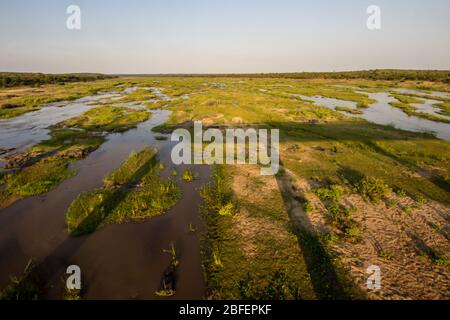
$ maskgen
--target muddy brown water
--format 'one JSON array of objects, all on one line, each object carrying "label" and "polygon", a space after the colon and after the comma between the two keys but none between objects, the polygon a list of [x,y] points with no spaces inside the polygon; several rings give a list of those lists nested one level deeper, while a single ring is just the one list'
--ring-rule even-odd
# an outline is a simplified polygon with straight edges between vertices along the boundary
[{"label": "muddy brown water", "polygon": [[[103,177],[115,169],[133,151],[138,151],[149,145],[156,145],[160,150],[159,157],[166,167],[162,174],[168,177],[175,166],[170,162],[171,141],[155,141],[156,134],[150,131],[152,127],[164,123],[170,112],[161,110],[154,112],[152,118],[124,134],[110,134],[103,145],[85,159],[74,163],[73,168],[77,170],[77,175],[61,183],[57,188],[42,196],[23,199],[9,207],[0,211],[0,288],[4,288],[8,283],[11,275],[21,275],[30,258],[38,263],[39,273],[46,285],[46,299],[61,299],[66,267],[73,264],[81,267],[85,299],[158,299],[154,292],[158,291],[163,273],[170,263],[172,257],[162,250],[170,248],[171,242],[175,246],[180,264],[177,273],[176,295],[171,299],[202,299],[205,293],[205,284],[201,265],[200,248],[197,232],[191,232],[188,225],[192,224],[197,230],[201,229],[198,210],[200,202],[199,189],[209,180],[210,168],[206,166],[188,166],[200,176],[192,183],[182,182],[179,176],[175,178],[182,188],[182,198],[173,208],[163,215],[138,222],[133,222],[117,225],[109,225],[89,235],[77,238],[68,237],[66,233],[65,213],[72,201],[82,192],[101,187]],[[188,167],[176,167],[178,173]]]}]

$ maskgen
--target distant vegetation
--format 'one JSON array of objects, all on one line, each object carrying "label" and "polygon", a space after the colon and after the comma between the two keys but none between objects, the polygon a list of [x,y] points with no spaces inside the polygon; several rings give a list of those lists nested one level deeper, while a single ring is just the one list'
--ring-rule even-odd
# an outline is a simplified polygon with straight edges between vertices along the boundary
[{"label": "distant vegetation", "polygon": [[[355,80],[359,79],[372,80],[412,81],[425,81],[446,83],[450,83],[450,71],[432,70],[407,70],[385,69],[378,69],[376,70],[350,71],[342,72],[303,72],[281,73],[258,73],[236,74],[201,74],[202,77],[215,77],[268,78],[305,79],[324,79],[347,80]],[[37,86],[47,84],[59,84],[75,82],[85,82],[115,78],[122,76],[141,76],[146,77],[150,75],[108,75],[93,73],[43,74],[45,73],[30,73],[0,72],[0,88],[6,88],[20,86]],[[197,77],[201,75],[197,74],[158,74],[151,76],[164,77]]]},{"label": "distant vegetation", "polygon": [[[340,72],[310,72],[288,73],[266,73],[244,74],[217,74],[201,75],[203,77],[226,77],[261,78],[275,78],[298,79],[322,79],[353,80],[357,79],[374,80],[410,81],[426,81],[435,82],[450,83],[450,71],[426,70],[406,70],[384,69],[377,70],[356,71]],[[187,74],[181,74],[175,75],[157,75],[160,76],[183,76],[187,77],[200,75]]]},{"label": "distant vegetation", "polygon": [[37,86],[47,84],[59,84],[73,82],[84,82],[108,79],[110,78],[114,78],[114,76],[99,74],[88,73],[66,74],[54,74],[32,73],[18,73],[0,72],[0,88],[6,88],[20,86]]}]

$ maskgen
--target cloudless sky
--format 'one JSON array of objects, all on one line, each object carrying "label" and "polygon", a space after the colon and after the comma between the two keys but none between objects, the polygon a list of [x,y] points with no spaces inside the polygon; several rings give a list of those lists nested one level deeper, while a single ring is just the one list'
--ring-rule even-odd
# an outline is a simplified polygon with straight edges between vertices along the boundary
[{"label": "cloudless sky", "polygon": [[[258,72],[332,71],[381,68],[426,69],[450,69],[450,0],[220,0],[0,0],[0,71],[66,72],[139,73],[211,73]],[[77,31],[66,29],[66,8],[72,4],[80,5],[82,15],[82,29]],[[382,28],[378,31],[367,30],[367,7],[372,4],[378,5],[381,9]]]}]

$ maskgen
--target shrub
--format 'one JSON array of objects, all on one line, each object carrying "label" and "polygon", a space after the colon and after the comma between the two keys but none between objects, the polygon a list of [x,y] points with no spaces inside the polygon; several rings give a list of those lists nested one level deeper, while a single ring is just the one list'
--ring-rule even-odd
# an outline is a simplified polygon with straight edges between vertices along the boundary
[{"label": "shrub", "polygon": [[235,214],[236,210],[232,202],[228,203],[221,208],[219,210],[219,215],[224,216],[231,216]]},{"label": "shrub", "polygon": [[331,245],[338,241],[339,238],[338,237],[335,233],[332,232],[324,234],[321,238],[322,240],[326,245]]},{"label": "shrub", "polygon": [[389,185],[387,185],[380,179],[372,177],[365,177],[359,184],[357,189],[360,194],[367,200],[369,200],[374,203],[378,203],[382,197],[387,195],[390,191]]},{"label": "shrub", "polygon": [[392,200],[388,200],[386,203],[386,206],[389,208],[393,208],[397,206],[398,205],[398,201],[391,199]]},{"label": "shrub", "polygon": [[310,202],[306,202],[304,205],[304,207],[303,207],[305,212],[308,213],[310,213],[314,211],[314,207]]},{"label": "shrub", "polygon": [[406,191],[402,189],[398,188],[400,189],[396,189],[395,192],[399,197],[405,197],[406,195]]},{"label": "shrub", "polygon": [[360,239],[360,238],[362,234],[362,229],[357,226],[352,226],[348,228],[347,228],[345,232],[345,236],[347,239],[355,241],[356,240]]},{"label": "shrub", "polygon": [[313,190],[313,191],[322,201],[327,200],[334,202],[339,202],[342,198],[345,193],[345,192],[344,188],[338,185],[332,185],[331,187],[327,188],[318,188]]},{"label": "shrub", "polygon": [[427,249],[425,252],[425,253],[432,261],[435,265],[445,267],[449,265],[450,264],[449,260],[445,254],[438,250],[433,248],[427,248]]},{"label": "shrub", "polygon": [[393,259],[393,253],[388,251],[382,250],[379,253],[379,257],[385,260],[389,261]]}]

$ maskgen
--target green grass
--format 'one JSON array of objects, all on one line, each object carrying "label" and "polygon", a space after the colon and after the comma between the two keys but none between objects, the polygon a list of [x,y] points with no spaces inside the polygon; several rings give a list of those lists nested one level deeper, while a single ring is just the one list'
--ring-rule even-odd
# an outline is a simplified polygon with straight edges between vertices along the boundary
[{"label": "green grass", "polygon": [[391,261],[394,257],[394,254],[392,252],[381,250],[378,255],[379,255],[379,257],[387,261]]},{"label": "green grass", "polygon": [[155,295],[159,297],[163,297],[165,298],[174,296],[176,293],[175,291],[171,290],[160,290],[155,292]]},{"label": "green grass", "polygon": [[39,195],[47,192],[55,187],[62,181],[69,178],[75,174],[73,171],[68,170],[68,160],[50,158],[41,161],[16,173],[6,175],[4,181],[6,190],[12,195],[20,197],[25,197]]},{"label": "green grass", "polygon": [[438,112],[438,113],[448,117],[450,117],[450,99],[442,99],[442,102],[435,105],[436,108],[437,106],[440,110]]},{"label": "green grass", "polygon": [[146,172],[152,169],[154,165],[154,160],[157,153],[155,149],[148,148],[143,151],[139,152],[132,152],[126,160],[115,170],[108,176],[104,178],[104,184],[106,188],[123,185],[127,183],[137,183],[136,179],[140,179],[140,175],[137,174],[140,170]]},{"label": "green grass", "polygon": [[341,231],[341,236],[348,241],[352,242],[356,242],[360,239],[362,235],[362,231],[358,223],[352,219],[351,214],[351,209],[343,205],[336,202],[331,202],[327,205],[328,215],[328,219],[329,223]]},{"label": "green grass", "polygon": [[[292,226],[280,193],[265,194],[260,201],[237,196],[231,190],[234,171],[229,168],[218,167],[214,173],[213,182],[202,191],[203,203],[202,216],[206,224],[205,233],[202,237],[202,255],[208,290],[213,298],[234,299],[288,299],[320,297],[321,292],[311,289],[311,275],[325,280],[327,265],[333,265],[340,275],[331,247],[342,242],[355,242],[364,236],[364,228],[352,219],[353,208],[342,201],[346,194],[358,193],[371,203],[383,200],[389,206],[399,206],[398,202],[386,198],[390,189],[417,200],[417,204],[431,200],[450,205],[450,144],[427,134],[407,132],[386,126],[372,124],[336,111],[349,112],[339,107],[335,111],[315,105],[292,95],[321,96],[352,101],[360,108],[375,102],[365,94],[358,93],[359,89],[337,88],[336,84],[355,85],[367,92],[388,92],[397,87],[433,90],[450,91],[448,85],[443,82],[425,82],[432,74],[402,73],[407,81],[396,79],[399,74],[382,71],[359,76],[372,79],[384,78],[378,81],[364,80],[346,74],[349,79],[304,81],[289,78],[245,77],[210,78],[206,77],[165,77],[132,79],[133,85],[159,87],[172,98],[178,98],[183,94],[189,94],[190,98],[149,104],[148,109],[165,107],[172,112],[167,122],[157,128],[166,133],[193,120],[203,120],[205,125],[222,126],[248,126],[280,129],[281,159],[286,171],[276,179],[282,179],[287,172],[305,181],[322,186],[315,191],[328,210],[323,214],[333,229],[324,235],[297,234]],[[156,164],[141,165],[130,160],[127,169],[116,171],[105,180],[105,187],[96,191],[82,194],[72,205],[68,217],[69,231],[73,236],[89,233],[108,223],[119,223],[160,214],[176,201],[174,185],[154,174],[161,168]],[[87,131],[115,130],[116,116],[122,111],[107,106],[104,113],[98,110],[72,121],[72,125]],[[38,146],[36,150],[65,151],[64,135],[72,136],[76,133],[54,131],[55,141]],[[399,106],[412,114],[418,111],[410,105],[425,97],[398,94]],[[257,230],[258,234],[250,236],[238,228],[240,219],[253,219],[245,231]],[[264,187],[264,181],[248,177],[248,190],[259,190]],[[254,255],[244,253],[249,238],[255,242]],[[265,226],[274,224],[278,227],[277,232],[263,232]],[[313,257],[310,269],[306,270],[303,257]],[[432,260],[445,265],[445,257],[435,254]],[[129,101],[142,99],[146,92],[137,92]],[[441,101],[441,112],[448,111],[446,99],[435,99]],[[278,233],[289,234],[288,240],[278,241]],[[380,253],[381,258],[389,260],[389,253]],[[28,104],[31,108],[37,102],[30,98]],[[8,103],[14,103],[14,97],[3,99]],[[420,82],[407,80],[424,76]],[[304,211],[311,212],[306,202]],[[403,210],[412,212],[412,208],[407,206]]]},{"label": "green grass", "polygon": [[[420,112],[417,108],[411,105],[410,103],[421,103],[419,102],[421,101],[414,98],[408,97],[400,98],[400,96],[396,95],[395,96],[396,98],[400,100],[400,102],[390,102],[389,104],[394,107],[400,109],[410,116],[417,116],[417,117],[433,121],[439,122],[450,123],[450,120],[444,117],[424,112]],[[408,103],[403,101],[414,101],[414,102],[410,102]]]},{"label": "green grass", "polygon": [[417,97],[407,95],[403,95],[391,92],[391,96],[398,100],[400,102],[406,104],[420,104],[424,103],[424,100],[416,98]]},{"label": "green grass", "polygon": [[375,178],[371,177],[365,177],[359,184],[357,187],[358,192],[366,199],[374,203],[378,203],[383,197],[388,195],[391,191],[388,185],[387,185],[380,179]]},{"label": "green grass", "polygon": [[[218,166],[214,168],[213,181],[200,191],[204,202],[202,209],[202,218],[208,228],[201,237],[202,241],[203,263],[209,290],[212,298],[217,299],[313,299],[314,295],[297,242],[296,237],[290,232],[288,214],[284,211],[282,199],[280,194],[269,197],[270,203],[265,204],[266,208],[261,207],[259,201],[247,203],[246,199],[236,198],[231,189],[232,173],[228,167]],[[268,232],[263,230],[253,238],[249,239],[236,230],[236,225],[243,217],[238,215],[238,208],[245,208],[255,222],[263,224],[267,227],[267,223],[273,224],[279,231]],[[250,256],[246,255],[242,248],[248,245],[248,241],[254,242],[256,252]],[[251,228],[257,230],[262,227],[254,224]]]},{"label": "green grass", "polygon": [[138,89],[126,95],[120,99],[120,102],[137,102],[149,100],[158,98],[156,94],[154,94],[151,90],[147,89],[138,88]]},{"label": "green grass", "polygon": [[341,107],[339,106],[334,109],[337,111],[339,111],[346,112],[350,114],[359,115],[364,113],[360,110],[348,107]]},{"label": "green grass", "polygon": [[149,110],[160,109],[164,108],[170,105],[170,101],[155,101],[147,103],[145,105]]},{"label": "green grass", "polygon": [[313,212],[315,209],[313,205],[309,202],[306,202],[303,207],[304,211],[308,214]]},{"label": "green grass", "polygon": [[91,233],[107,224],[114,223],[123,223],[133,220],[139,220],[163,214],[166,210],[175,205],[181,195],[178,186],[170,180],[163,180],[158,176],[159,168],[154,149],[149,148],[137,153],[132,153],[129,157],[118,169],[105,179],[105,187],[92,192],[86,192],[79,195],[70,206],[66,214],[69,235],[76,236]]},{"label": "green grass", "polygon": [[[439,109],[436,113],[449,117],[450,115],[450,99],[443,97],[431,96],[427,94],[417,93],[410,93],[401,95],[390,92],[400,103],[399,107],[408,108],[407,104],[416,103],[423,103],[423,100],[429,99],[438,101],[440,101],[433,106]],[[436,90],[432,88],[431,91]]]},{"label": "green grass", "polygon": [[[63,85],[46,85],[38,88],[30,87],[25,87],[18,90],[14,89],[4,89],[0,91],[0,119],[4,119],[13,118],[32,111],[39,110],[45,104],[63,101],[70,101],[99,93],[101,91],[116,91],[120,90],[116,85],[121,82],[117,79],[104,80],[88,82],[80,82],[70,83]],[[8,94],[2,95],[3,91]]]},{"label": "green grass", "polygon": [[[206,233],[202,238],[203,262],[208,288],[212,298],[225,299],[256,298],[314,298],[316,292],[321,298],[330,288],[312,292],[303,276],[311,276],[317,286],[328,275],[326,270],[334,269],[346,289],[350,290],[352,280],[343,276],[333,254],[332,244],[353,243],[366,236],[364,226],[354,222],[352,207],[343,202],[345,194],[360,193],[369,203],[387,200],[388,189],[404,190],[405,194],[416,199],[420,196],[446,204],[450,204],[450,168],[448,164],[450,149],[448,141],[439,140],[428,134],[407,132],[386,126],[372,124],[354,117],[330,109],[315,105],[293,95],[312,96],[316,95],[356,102],[359,109],[375,102],[366,95],[355,91],[388,92],[394,87],[416,88],[420,87],[448,91],[448,85],[441,83],[428,83],[358,80],[335,81],[327,80],[302,81],[290,79],[256,77],[252,78],[157,78],[158,86],[171,97],[184,93],[191,94],[188,100],[178,99],[164,104],[172,113],[167,122],[157,128],[166,133],[181,125],[185,126],[195,120],[202,120],[205,126],[244,126],[280,129],[281,159],[288,172],[303,180],[325,186],[321,196],[327,209],[324,215],[331,229],[327,236],[302,234],[294,234],[294,241],[280,244],[273,234],[268,235],[252,221],[252,230],[261,230],[261,235],[256,237],[255,256],[248,257],[243,249],[251,242],[239,227],[239,219],[246,219],[239,212],[247,212],[252,219],[264,219],[264,226],[275,220],[291,231],[282,200],[268,199],[257,201],[243,197],[237,199],[231,190],[232,173],[230,168],[218,168],[210,185],[201,192],[205,203],[201,214],[206,224]],[[299,242],[302,246],[300,255],[310,258],[311,271],[305,272],[304,263],[298,256]],[[246,189],[261,188],[265,185],[248,177]],[[364,89],[336,88],[335,84],[355,85]],[[403,103],[408,104],[418,102],[403,96]],[[302,292],[289,289],[289,283]]]},{"label": "green grass", "polygon": [[317,188],[312,191],[322,200],[329,200],[333,202],[338,202],[342,200],[342,198],[345,194],[345,189],[338,185],[332,185],[332,186],[324,188]]},{"label": "green grass", "polygon": [[11,108],[6,105],[2,106],[0,106],[0,119],[7,119],[16,117],[26,113],[39,110],[39,109],[40,108],[31,106],[32,107],[24,107],[19,105],[19,106],[15,108]]},{"label": "green grass", "polygon": [[27,151],[34,152],[48,152],[58,150],[62,150],[76,147],[85,148],[95,148],[99,146],[105,139],[102,137],[95,136],[83,130],[74,129],[70,128],[52,128],[49,134],[51,139],[45,140],[34,146]]},{"label": "green grass", "polygon": [[64,295],[63,299],[69,301],[77,301],[82,300],[82,296],[80,290],[74,289],[67,289],[66,287],[66,291]]},{"label": "green grass", "polygon": [[[436,200],[445,203],[449,203],[449,178],[448,159],[450,155],[450,146],[447,142],[402,132],[392,129],[369,124],[347,123],[317,125],[313,127],[298,126],[297,132],[287,128],[285,139],[287,146],[296,143],[302,143],[303,153],[282,153],[282,158],[288,168],[303,178],[311,180],[331,181],[338,184],[349,184],[355,189],[365,175],[383,180],[393,190],[402,189],[409,195],[414,197],[421,195],[426,198]],[[428,175],[416,175],[412,173],[423,169]],[[326,151],[315,151],[315,146],[322,146]],[[332,152],[333,147],[338,144],[338,152]]]},{"label": "green grass", "polygon": [[366,94],[362,93],[355,92],[355,90],[348,88],[337,87],[333,85],[326,85],[319,83],[301,82],[296,83],[291,83],[292,87],[288,87],[278,88],[274,89],[269,83],[264,84],[264,88],[269,88],[272,95],[279,93],[283,94],[287,93],[292,94],[298,94],[308,96],[314,96],[318,95],[320,96],[342,100],[351,101],[356,103],[358,108],[365,108],[376,101],[369,98]]},{"label": "green grass", "polygon": [[424,253],[435,265],[443,267],[446,267],[450,265],[450,261],[446,254],[434,248],[427,248]]},{"label": "green grass", "polygon": [[90,131],[97,131],[120,132],[126,131],[149,118],[150,114],[144,110],[136,110],[123,107],[105,106],[101,106],[90,110],[81,115],[81,116],[70,119],[59,124],[59,126],[65,126],[83,129]]},{"label": "green grass", "polygon": [[[294,145],[301,146],[301,150],[281,151],[281,157],[287,168],[300,177],[310,180],[330,180],[336,184],[347,185],[348,175],[362,176],[351,184],[352,189],[366,176],[380,179],[392,189],[403,189],[409,195],[415,197],[421,195],[425,198],[450,204],[450,171],[448,163],[450,156],[450,146],[448,142],[436,139],[426,134],[406,132],[386,126],[372,124],[362,120],[347,116],[338,112],[293,98],[291,94],[318,95],[369,104],[367,95],[355,93],[358,89],[334,87],[336,83],[360,86],[369,92],[390,92],[393,87],[415,88],[427,85],[429,89],[447,91],[446,86],[442,84],[421,84],[405,82],[379,81],[360,80],[339,82],[328,80],[303,81],[291,79],[253,78],[181,78],[167,77],[144,80],[146,84],[153,85],[154,79],[158,81],[157,87],[164,88],[163,92],[171,95],[171,91],[191,93],[189,100],[173,100],[167,108],[173,112],[166,123],[160,126],[161,131],[168,132],[185,121],[202,120],[207,124],[220,125],[246,125],[280,129],[282,146],[286,149]],[[416,102],[408,95],[399,95],[407,102]],[[224,88],[217,88],[212,82],[225,84]],[[314,151],[314,147],[323,147],[325,151]],[[313,126],[307,123],[312,120],[318,123]],[[421,175],[414,175],[418,171],[426,173]],[[267,92],[260,92],[259,89],[271,90]]]}]

